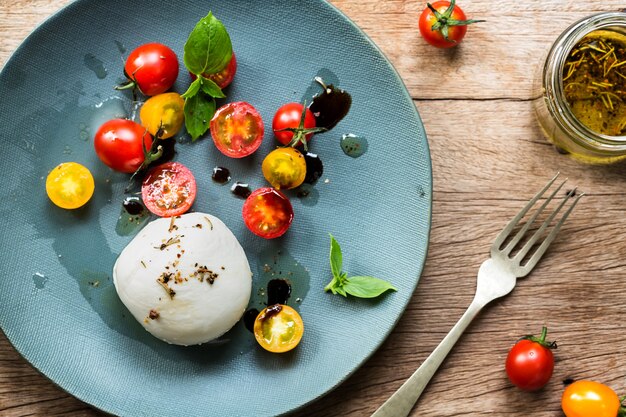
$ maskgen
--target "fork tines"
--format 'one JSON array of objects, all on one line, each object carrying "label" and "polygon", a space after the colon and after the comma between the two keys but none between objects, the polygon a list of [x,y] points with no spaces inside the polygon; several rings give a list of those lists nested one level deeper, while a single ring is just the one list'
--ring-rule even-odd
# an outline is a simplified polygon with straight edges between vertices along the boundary
[{"label": "fork tines", "polygon": [[[511,238],[512,233],[529,211],[544,195],[551,187],[559,176],[558,172],[522,209],[508,224],[496,238],[491,249],[492,257],[504,256],[515,262],[519,269],[518,276],[524,276],[530,272],[545,252],[550,244],[555,238],[561,227],[584,193],[578,194],[576,188],[571,189],[558,205],[547,217],[539,227],[532,235],[528,236],[528,231],[538,217],[563,187],[567,179],[560,183],[530,217],[517,233]],[[560,211],[572,197],[576,197],[540,244],[538,242]],[[527,239],[519,250],[512,254],[513,251],[523,239]],[[528,254],[535,245],[539,245],[532,254]],[[522,263],[526,258],[528,262]],[[506,241],[506,246],[502,247]]]}]

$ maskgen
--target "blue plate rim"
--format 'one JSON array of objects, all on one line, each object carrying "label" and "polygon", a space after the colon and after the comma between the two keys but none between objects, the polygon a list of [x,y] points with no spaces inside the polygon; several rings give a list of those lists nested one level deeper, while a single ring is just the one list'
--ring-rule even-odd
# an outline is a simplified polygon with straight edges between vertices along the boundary
[{"label": "blue plate rim", "polygon": [[[297,411],[327,395],[343,383],[369,360],[383,345],[393,331],[404,314],[408,305],[412,300],[423,273],[430,246],[430,236],[432,229],[433,185],[432,159],[426,132],[420,115],[407,87],[396,68],[377,44],[348,16],[336,6],[326,0],[316,0],[336,13],[354,28],[380,55],[392,71],[396,79],[402,87],[403,99],[412,102],[412,111],[421,124],[424,135],[423,145],[426,157],[424,161],[428,170],[427,177],[430,187],[425,191],[428,202],[428,212],[419,214],[427,216],[427,227],[422,258],[418,260],[419,271],[411,290],[411,297],[407,297],[405,302],[401,303],[401,313],[395,319],[392,325],[385,331],[377,345],[354,366],[352,370],[344,375],[333,385],[319,395],[311,398],[281,415],[287,415]],[[83,3],[88,3],[95,0],[72,0],[48,16],[34,27],[11,54],[0,70],[0,80],[5,71],[12,63],[16,57],[39,32],[43,30],[48,23],[59,18],[64,14],[76,7],[81,7]],[[12,334],[0,326],[9,343],[15,350],[30,366],[64,392],[95,409],[108,413],[113,411],[80,395],[73,393],[69,388],[62,385],[43,372],[38,365],[17,347],[12,338]]]}]

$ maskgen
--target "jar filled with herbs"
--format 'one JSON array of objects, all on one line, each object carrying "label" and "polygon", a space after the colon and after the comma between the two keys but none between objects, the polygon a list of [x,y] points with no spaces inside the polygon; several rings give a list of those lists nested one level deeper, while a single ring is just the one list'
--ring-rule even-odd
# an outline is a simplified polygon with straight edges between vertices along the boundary
[{"label": "jar filled with herbs", "polygon": [[608,12],[591,16],[576,22],[560,35],[551,48],[536,80],[536,86],[540,96],[534,104],[540,124],[547,137],[561,152],[566,153],[583,162],[601,164],[613,163],[626,159],[626,12]]}]

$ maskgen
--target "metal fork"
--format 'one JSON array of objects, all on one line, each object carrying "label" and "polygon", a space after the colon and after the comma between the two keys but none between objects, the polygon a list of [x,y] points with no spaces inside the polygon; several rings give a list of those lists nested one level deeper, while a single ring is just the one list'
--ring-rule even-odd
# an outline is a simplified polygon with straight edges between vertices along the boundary
[{"label": "metal fork", "polygon": [[[537,230],[515,254],[511,253],[523,239],[536,219],[561,189],[567,180],[563,181],[550,195],[507,244],[502,248],[503,244],[511,237],[513,231],[527,213],[553,184],[559,176],[558,172],[555,177],[539,192],[522,209],[497,236],[491,247],[491,258],[483,262],[479,269],[475,296],[469,307],[456,324],[437,347],[414,373],[371,417],[404,417],[408,415],[428,383],[464,331],[481,310],[490,302],[511,292],[515,286],[517,278],[523,277],[530,273],[555,238],[559,230],[577,203],[584,194],[579,194],[540,244],[540,239],[567,201],[576,194],[576,189],[571,190],[563,200],[546,219]],[[529,253],[535,247],[534,252]]]}]

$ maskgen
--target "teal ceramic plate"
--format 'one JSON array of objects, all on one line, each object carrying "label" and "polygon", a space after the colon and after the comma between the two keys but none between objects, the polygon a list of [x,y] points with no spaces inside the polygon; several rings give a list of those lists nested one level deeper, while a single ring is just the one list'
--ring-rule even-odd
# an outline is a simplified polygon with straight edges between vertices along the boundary
[{"label": "teal ceramic plate", "polygon": [[[14,346],[35,367],[69,393],[98,408],[117,415],[256,416],[284,414],[313,401],[338,385],[368,358],[390,333],[412,296],[425,263],[430,225],[432,181],[429,151],[421,120],[401,80],[385,57],[359,29],[331,5],[323,2],[166,0],[105,1],[79,0],[69,5],[34,31],[7,63],[0,76],[0,161],[3,178],[0,187],[0,221],[3,240],[0,262],[0,325]],[[198,197],[192,210],[209,212],[223,219],[241,241],[254,273],[253,305],[260,306],[265,300],[262,289],[270,277],[288,277],[294,287],[290,303],[299,310],[305,322],[305,337],[296,350],[279,356],[261,350],[241,323],[217,343],[187,348],[167,345],[146,333],[119,301],[110,280],[116,257],[132,237],[115,231],[127,176],[110,171],[94,156],[92,140],[94,126],[126,104],[127,96],[112,89],[121,79],[123,56],[139,44],[156,41],[167,44],[182,57],[183,44],[190,30],[210,9],[224,22],[232,38],[239,66],[235,81],[226,91],[229,101],[249,101],[260,111],[269,132],[274,111],[283,103],[310,97],[316,74],[352,93],[352,111],[333,131],[315,136],[310,147],[324,160],[324,174],[306,199],[290,193],[296,218],[286,236],[269,242],[248,233],[241,219],[242,200],[233,196],[228,187],[211,182],[211,171],[216,165],[229,168],[234,180],[248,182],[253,189],[265,185],[260,168],[262,159],[276,144],[268,132],[259,151],[245,160],[231,160],[218,153],[209,137],[193,143],[182,138],[176,157],[194,172],[198,181]],[[344,269],[351,274],[368,274],[392,281],[399,290],[374,300],[345,299],[322,291],[329,279],[329,232],[335,236],[344,249]],[[45,178],[54,165],[73,160],[89,167],[96,180],[96,192],[89,204],[80,210],[66,211],[52,205],[45,195]],[[350,133],[366,137],[368,150],[358,159],[345,155],[340,145],[341,135]],[[181,92],[189,85],[189,76],[182,68],[174,90]]]}]

